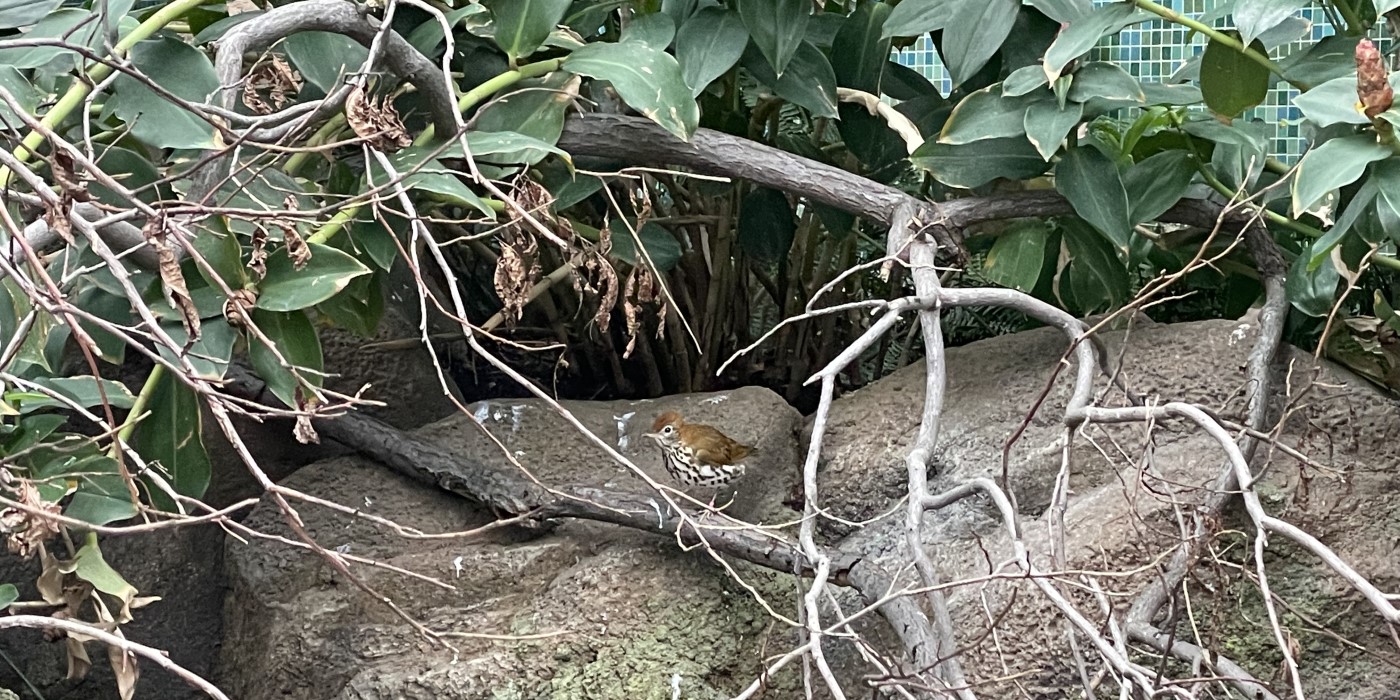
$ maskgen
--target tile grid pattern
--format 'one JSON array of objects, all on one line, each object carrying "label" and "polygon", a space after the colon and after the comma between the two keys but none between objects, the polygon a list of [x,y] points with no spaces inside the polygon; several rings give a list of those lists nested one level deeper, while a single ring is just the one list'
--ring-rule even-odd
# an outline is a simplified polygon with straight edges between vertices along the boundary
[{"label": "tile grid pattern", "polygon": [[[1106,38],[1090,52],[1090,59],[1114,62],[1143,82],[1164,82],[1187,61],[1204,51],[1207,39],[1197,33],[1188,40],[1189,29],[1155,18]],[[1244,116],[1251,120],[1262,120],[1273,128],[1272,155],[1287,163],[1295,162],[1306,148],[1306,135],[1301,128],[1302,114],[1289,103],[1299,92],[1281,80],[1269,92],[1264,104],[1247,112]],[[896,53],[895,58],[901,63],[917,70],[927,77],[945,94],[951,89],[951,81],[929,38],[925,35],[914,45]],[[1290,51],[1297,50],[1334,33],[1334,29],[1321,6],[1307,6],[1297,15],[1311,24],[1306,40],[1283,45],[1271,51],[1270,55],[1276,59]],[[1215,4],[1212,0],[1158,0],[1161,4],[1193,19],[1201,19],[1216,29],[1232,28],[1231,19],[1211,17],[1210,10]],[[1390,48],[1381,23],[1373,37],[1383,52]],[[1093,0],[1096,6],[1108,4],[1111,0]]]}]

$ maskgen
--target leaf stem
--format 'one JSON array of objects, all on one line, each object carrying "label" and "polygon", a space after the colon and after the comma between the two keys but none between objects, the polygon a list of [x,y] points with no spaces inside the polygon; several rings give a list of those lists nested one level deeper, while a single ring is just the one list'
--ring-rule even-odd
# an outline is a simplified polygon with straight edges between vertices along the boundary
[{"label": "leaf stem", "polygon": [[1287,78],[1280,67],[1266,55],[1243,44],[1241,40],[1234,38],[1199,21],[1183,15],[1152,0],[1133,0],[1135,5],[1170,22],[1178,24],[1198,32],[1212,40],[1236,51],[1265,68],[1271,73],[1278,76],[1301,91],[1306,91],[1310,88],[1306,84]]},{"label": "leaf stem", "polygon": [[1344,20],[1346,25],[1341,33],[1348,36],[1361,36],[1365,31],[1364,23],[1356,11],[1347,0],[1335,0],[1329,4],[1336,8]]},{"label": "leaf stem", "polygon": [[[104,61],[89,68],[85,79],[74,80],[67,91],[39,122],[43,128],[53,130],[80,107],[95,85],[99,84],[111,74],[114,69]],[[153,14],[117,43],[112,52],[112,58],[121,58],[133,47],[180,17],[186,12],[204,4],[208,0],[177,0]],[[13,152],[14,157],[22,162],[27,162],[44,140],[41,129],[30,132]],[[0,188],[7,188],[11,183],[13,172],[7,167],[0,167]]]},{"label": "leaf stem", "polygon": [[156,362],[133,403],[126,420],[117,433],[117,439],[110,448],[109,455],[115,459],[120,451],[122,444],[129,441],[148,405],[164,377],[166,370],[165,365]]}]

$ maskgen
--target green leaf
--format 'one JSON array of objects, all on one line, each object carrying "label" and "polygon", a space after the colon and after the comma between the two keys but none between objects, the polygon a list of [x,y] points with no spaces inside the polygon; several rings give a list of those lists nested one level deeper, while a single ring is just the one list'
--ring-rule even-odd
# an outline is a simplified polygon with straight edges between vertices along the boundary
[{"label": "green leaf", "polygon": [[[648,257],[657,270],[664,273],[675,267],[683,252],[679,243],[672,234],[659,224],[648,220],[636,233]],[[626,221],[619,218],[611,220],[610,227],[612,246],[610,255],[630,265],[637,266],[645,263],[637,253],[636,243]],[[573,224],[577,229],[580,224]]]},{"label": "green leaf", "polygon": [[1329,193],[1354,182],[1360,177],[1369,163],[1385,159],[1392,154],[1390,149],[1377,143],[1374,136],[1364,134],[1332,139],[1308,151],[1295,169],[1292,187],[1292,212],[1295,217],[1314,210]]},{"label": "green leaf", "polygon": [[1048,84],[1045,72],[1039,64],[1020,67],[1008,75],[1001,85],[1002,95],[1009,97],[1014,97],[1024,95]]},{"label": "green leaf", "polygon": [[[132,136],[153,147],[198,149],[215,148],[214,129],[208,122],[150,90],[141,82],[125,74],[117,74],[107,107],[130,127]],[[135,65],[153,82],[181,99],[198,104],[206,101],[220,87],[213,67],[204,53],[181,41],[168,37],[140,42],[133,48],[131,57]]]},{"label": "green leaf", "polygon": [[1070,150],[1063,156],[1056,169],[1056,187],[1070,202],[1077,214],[1104,234],[1113,242],[1120,255],[1128,254],[1132,230],[1127,192],[1121,176],[1114,162],[1095,148],[1082,146]]},{"label": "green leaf", "polygon": [[904,101],[930,97],[943,97],[936,87],[922,74],[908,67],[890,60],[885,67],[881,88],[882,92],[894,99]]},{"label": "green leaf", "polygon": [[1068,103],[1062,110],[1055,101],[1041,101],[1030,105],[1025,114],[1024,121],[1024,130],[1029,140],[1035,147],[1038,153],[1047,161],[1055,154],[1069,133],[1082,119],[1085,105],[1076,102]]},{"label": "green leaf", "polygon": [[939,143],[957,145],[988,139],[1012,137],[1024,134],[1028,106],[1049,96],[1041,95],[1017,97],[1004,97],[998,86],[994,85],[970,94],[955,106],[938,139]]},{"label": "green leaf", "polygon": [[[238,335],[222,317],[204,320],[201,325],[201,335],[185,355],[200,378],[216,381],[222,379],[227,372]],[[188,337],[183,325],[179,323],[162,323],[161,328],[177,343],[184,344]],[[162,345],[157,348],[162,357],[169,361],[178,362],[179,360],[172,351]]]},{"label": "green leaf", "polygon": [[1167,150],[1154,155],[1136,164],[1126,172],[1124,182],[1130,203],[1130,219],[1134,224],[1152,221],[1176,204],[1185,194],[1196,171],[1191,162],[1191,157],[1187,152],[1178,150]]},{"label": "green leaf", "polygon": [[1050,231],[1045,222],[1037,220],[1022,220],[1013,223],[999,236],[988,253],[983,264],[983,271],[987,278],[999,285],[1029,293],[1035,288],[1044,267],[1044,259]]},{"label": "green leaf", "polygon": [[544,42],[556,25],[560,24],[571,3],[570,0],[482,0],[491,11],[495,27],[494,40],[508,56],[513,66],[521,58],[529,56]]},{"label": "green leaf", "polygon": [[317,306],[317,311],[330,319],[335,325],[349,330],[365,338],[372,338],[376,333],[384,312],[384,297],[381,280],[382,274],[373,274],[356,278],[343,291]]},{"label": "green leaf", "polygon": [[1090,50],[1103,36],[1119,31],[1126,26],[1147,20],[1151,15],[1136,8],[1134,4],[1126,2],[1113,2],[1072,21],[1055,39],[1044,55],[1044,70],[1050,82],[1056,80],[1067,65]]},{"label": "green leaf", "polygon": [[[115,461],[102,456],[101,460],[109,465],[109,473],[84,475],[79,480],[78,487],[63,512],[66,516],[99,526],[130,518],[136,515],[137,507],[132,503],[130,492],[121,476],[117,474]],[[88,466],[85,471],[94,471],[93,466]]]},{"label": "green leaf", "polygon": [[963,145],[950,145],[927,140],[909,159],[913,164],[927,171],[940,182],[951,187],[974,188],[997,178],[1026,179],[1043,174],[1049,166],[1034,147],[1024,138],[987,139]]},{"label": "green leaf", "polygon": [[866,3],[860,5],[842,24],[833,40],[832,55],[841,57],[833,66],[838,85],[879,95],[884,68],[889,61],[891,47],[889,39],[882,37],[883,24],[891,13],[890,6],[882,3]]},{"label": "green leaf", "polygon": [[810,43],[803,42],[790,61],[789,68],[781,77],[775,75],[763,56],[758,51],[751,49],[745,53],[743,65],[758,80],[769,86],[778,96],[811,112],[813,116],[834,118],[838,116],[835,73],[825,54]]},{"label": "green leaf", "polygon": [[1261,34],[1279,25],[1292,16],[1301,8],[1309,4],[1309,0],[1236,0],[1232,13],[1243,42],[1247,45],[1252,42]]},{"label": "green leaf", "polygon": [[1143,102],[1147,99],[1139,82],[1121,67],[1107,62],[1099,61],[1083,64],[1073,74],[1073,80],[1068,93],[1068,99],[1077,102],[1085,102],[1092,98]]},{"label": "green leaf", "polygon": [[[1203,97],[1208,107],[1218,114],[1233,117],[1246,110],[1261,104],[1267,96],[1271,75],[1268,69],[1238,51],[1212,39],[1206,47],[1201,60],[1201,70],[1200,85]],[[1266,55],[1266,48],[1256,39],[1248,48]],[[1237,33],[1226,32],[1234,37]]]},{"label": "green leaf", "polygon": [[674,21],[669,15],[662,13],[651,13],[633,17],[623,29],[620,39],[621,43],[634,42],[643,43],[657,50],[665,51],[676,37],[676,25]]},{"label": "green leaf", "polygon": [[258,308],[270,311],[284,312],[300,310],[324,301],[342,290],[352,279],[372,272],[352,256],[334,248],[310,242],[311,255],[302,269],[295,269],[285,247],[281,248],[269,255],[267,262],[267,274],[259,286],[259,293],[256,304]]},{"label": "green leaf", "polygon": [[1113,247],[1103,236],[1077,219],[1066,219],[1059,222],[1063,235],[1063,247],[1055,282],[1055,291],[1067,308],[1085,314],[1114,309],[1126,301],[1130,290],[1127,270],[1114,252]]},{"label": "green leaf", "polygon": [[0,584],[0,612],[6,609],[11,605],[18,600],[19,596],[18,590],[15,585],[6,583],[7,584]]},{"label": "green leaf", "polygon": [[1391,11],[1400,8],[1400,0],[1374,0],[1377,16],[1382,16]]},{"label": "green leaf", "polygon": [[1355,50],[1360,38],[1340,35],[1331,35],[1324,38],[1301,51],[1294,51],[1279,62],[1286,79],[1307,85],[1318,86],[1328,81],[1351,74],[1356,73]]},{"label": "green leaf", "polygon": [[[229,207],[269,212],[288,210],[287,197],[293,197],[292,209],[309,210],[319,207],[319,203],[308,195],[302,182],[275,168],[260,167],[250,161],[245,161],[230,176],[218,191],[217,201]],[[262,219],[239,216],[226,217],[227,228],[242,237],[250,237],[258,230],[268,231]],[[310,224],[304,221],[292,221],[298,232],[305,236],[310,234]]]},{"label": "green leaf", "polygon": [[1320,128],[1337,124],[1369,124],[1370,121],[1358,107],[1357,76],[1353,74],[1348,76],[1332,79],[1307,91],[1294,98],[1294,103],[1308,120]]},{"label": "green leaf", "polygon": [[[201,498],[210,483],[211,468],[209,458],[202,441],[202,417],[198,395],[192,389],[168,375],[159,381],[148,405],[150,413],[138,423],[133,440],[135,448],[150,463],[155,462],[165,475],[167,483],[179,494],[193,498]],[[175,504],[164,491],[152,486],[148,490],[155,506],[173,512]]]},{"label": "green leaf", "polygon": [[1039,10],[1053,21],[1062,24],[1069,24],[1089,14],[1094,9],[1091,0],[1025,0],[1026,4]]},{"label": "green leaf", "polygon": [[[436,52],[437,46],[444,41],[443,23],[435,17],[431,17],[421,24],[408,35],[407,40],[413,47],[426,56],[432,57]],[[462,19],[470,15],[489,13],[486,7],[478,4],[469,4],[464,7],[450,12],[444,13],[443,18],[449,28],[456,28]]]},{"label": "green leaf", "polygon": [[681,140],[688,141],[698,125],[699,109],[692,93],[682,76],[680,66],[672,56],[642,44],[596,43],[577,50],[564,61],[565,70],[610,82],[624,102],[654,121]]},{"label": "green leaf", "polygon": [[1320,265],[1312,267],[1307,263],[1313,256],[1306,250],[1296,258],[1285,280],[1285,292],[1292,306],[1303,314],[1316,318],[1324,317],[1329,313],[1334,303],[1340,276],[1335,266],[1330,259],[1324,259]]},{"label": "green leaf", "polygon": [[747,28],[750,36],[777,76],[781,77],[803,41],[810,18],[811,4],[808,0],[734,0],[733,4]]},{"label": "green leaf", "polygon": [[62,0],[0,0],[0,29],[6,29],[24,27],[34,24],[47,15],[59,5]]},{"label": "green leaf", "polygon": [[796,232],[795,214],[787,198],[781,191],[767,188],[755,188],[742,201],[738,225],[737,238],[739,246],[749,255],[764,262],[776,262],[782,260],[791,248]]},{"label": "green leaf", "polygon": [[953,6],[943,38],[941,53],[948,71],[952,77],[954,86],[961,84],[978,72],[999,49],[1010,33],[1020,9],[1020,0],[980,0],[960,2]]},{"label": "green leaf", "polygon": [[[104,392],[109,406],[118,409],[130,409],[135,398],[124,384],[110,380],[100,379],[90,376],[76,376],[74,377],[36,377],[31,381],[56,393],[85,408],[93,408],[103,405],[102,391]],[[40,399],[23,401],[20,406],[22,413],[45,408],[68,408],[70,404],[46,397]]]},{"label": "green leaf", "polygon": [[[275,345],[283,357],[294,366],[312,371],[301,373],[301,379],[314,386],[322,386],[323,378],[319,373],[323,368],[323,358],[318,336],[305,312],[282,313],[256,309],[252,313],[253,322]],[[248,354],[250,362],[258,376],[262,378],[276,397],[288,406],[296,406],[296,392],[301,383],[287,368],[283,367],[271,350],[261,342],[250,337]]]},{"label": "green leaf", "polygon": [[[248,279],[248,275],[242,259],[242,250],[236,235],[228,231],[223,218],[218,216],[207,219],[207,225],[201,226],[192,240],[194,248],[206,261],[214,274],[232,289],[236,290],[244,287]],[[202,277],[212,286],[216,286],[202,265],[199,270]]]},{"label": "green leaf", "polygon": [[[35,115],[43,95],[24,76],[21,72],[11,65],[0,65],[0,88],[4,88],[24,110],[26,114]],[[4,129],[8,126],[18,128],[24,124],[6,102],[0,102],[0,129]],[[96,195],[96,182],[91,187]]]},{"label": "green leaf", "polygon": [[[515,133],[534,139],[543,144],[554,146],[562,133],[565,111],[577,96],[580,78],[563,71],[556,71],[542,79],[522,82],[520,88],[493,101],[476,114],[473,129],[478,132]],[[552,152],[539,148],[527,148],[519,151],[502,153],[491,161],[502,163],[521,163],[533,166]]]},{"label": "green leaf", "polygon": [[713,81],[727,72],[737,63],[749,41],[748,31],[737,14],[719,7],[707,7],[693,14],[680,29],[675,44],[675,56],[681,67],[683,80],[690,88],[693,96],[698,96]]},{"label": "green leaf", "polygon": [[925,33],[942,29],[947,25],[950,14],[948,10],[949,0],[903,0],[890,12],[882,30],[882,38],[903,37],[914,37]]},{"label": "green leaf", "polygon": [[368,57],[368,49],[353,39],[345,35],[318,31],[308,31],[291,34],[282,42],[288,57],[305,79],[328,95],[343,77],[361,70]]},{"label": "green leaf", "polygon": [[[122,296],[113,295],[94,285],[89,285],[77,292],[74,301],[83,311],[120,326],[130,326],[135,315],[129,300]],[[117,336],[100,327],[94,322],[79,317],[78,321],[84,330],[94,341],[93,349],[99,358],[114,365],[121,365],[126,349],[126,342]],[[4,303],[0,303],[0,311],[4,310]]]},{"label": "green leaf", "polygon": [[[64,8],[49,13],[22,35],[26,39],[59,39],[74,45],[92,48],[101,41],[100,23],[95,21],[91,12],[74,8]],[[57,71],[69,71],[76,63],[76,54],[70,49],[60,46],[35,46],[0,49],[0,65],[7,65],[15,69],[23,70],[41,67],[61,56],[65,59],[61,65],[53,67]]]},{"label": "green leaf", "polygon": [[95,589],[129,603],[134,596],[137,590],[106,562],[95,538],[79,549],[72,563],[74,567],[72,571],[77,577],[93,585]]},{"label": "green leaf", "polygon": [[[103,172],[112,177],[125,188],[133,190],[141,201],[152,203],[158,200],[176,198],[168,184],[156,184],[163,177],[148,158],[132,150],[116,146],[111,146],[100,151],[97,162]],[[113,206],[122,207],[129,206],[126,196],[115,192],[99,181],[89,183],[89,190],[98,201]]]}]

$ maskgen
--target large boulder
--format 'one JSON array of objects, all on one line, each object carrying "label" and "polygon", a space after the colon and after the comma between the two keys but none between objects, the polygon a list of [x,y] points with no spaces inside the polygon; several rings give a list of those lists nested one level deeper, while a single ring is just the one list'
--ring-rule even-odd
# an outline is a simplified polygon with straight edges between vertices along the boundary
[{"label": "large boulder", "polygon": [[[306,530],[328,547],[435,578],[449,588],[386,569],[350,564],[363,581],[434,631],[444,632],[456,651],[430,643],[379,601],[361,592],[313,554],[268,542],[230,543],[227,555],[230,589],[219,683],[235,697],[330,698],[670,698],[677,683],[685,698],[725,698],[760,674],[764,649],[781,650],[792,642],[786,628],[773,626],[758,596],[793,617],[790,580],[749,566],[735,566],[742,585],[707,556],[677,551],[674,539],[595,523],[568,522],[539,537],[503,527],[466,539],[409,538],[376,524],[300,503]],[[791,520],[794,514],[781,504],[796,477],[798,414],[766,389],[634,402],[562,402],[586,427],[608,440],[655,479],[668,484],[656,445],[640,438],[660,411],[680,410],[688,420],[708,423],[759,447],[731,509],[757,521]],[[454,417],[423,428],[418,435],[480,460],[510,468],[507,453],[544,484],[586,484],[645,493],[645,482],[612,461],[540,401],[516,400],[470,406],[495,437],[486,436],[464,417]],[[494,517],[457,497],[411,482],[360,458],[342,458],[307,466],[284,482],[289,486],[431,534],[464,531],[489,523]],[[249,527],[288,535],[284,516],[265,501],[247,519]],[[790,672],[771,679],[782,696],[795,692]]]},{"label": "large boulder", "polygon": [[[1052,561],[1052,497],[1067,431],[1061,422],[1074,367],[1059,365],[1067,343],[1058,331],[1044,329],[949,349],[947,400],[930,476],[933,493],[978,476],[1001,480],[1006,441],[1031,417],[1005,457],[1006,474],[1020,515],[1026,545],[1043,571],[1060,572],[1061,589],[1106,630],[1100,601],[1109,601],[1119,622],[1131,597],[1149,582],[1180,540],[1180,527],[1224,464],[1220,446],[1184,420],[1160,424],[1090,425],[1073,437],[1064,523],[1065,560]],[[1384,590],[1400,591],[1400,500],[1390,497],[1400,486],[1400,454],[1393,449],[1400,425],[1396,402],[1344,370],[1288,348],[1278,362],[1292,396],[1279,440],[1312,456],[1306,465],[1264,445],[1253,466],[1268,469],[1259,490],[1270,512],[1313,533]],[[949,592],[960,643],[969,645],[964,664],[978,683],[1011,677],[1034,697],[1063,697],[1081,684],[1062,622],[1036,587],[1016,575],[1010,541],[990,500],[976,497],[928,515],[924,543],[945,581],[977,580]],[[924,366],[918,362],[836,402],[824,445],[828,459],[818,484],[826,509],[849,522],[893,514],[860,528],[829,521],[823,529],[832,540],[893,562],[905,560],[902,507],[895,507],[906,491],[903,458],[914,438],[924,397]],[[1305,686],[1316,697],[1393,698],[1400,681],[1397,668],[1351,645],[1380,650],[1391,646],[1384,624],[1360,596],[1314,557],[1278,534],[1270,537],[1265,569],[1288,632],[1297,643]],[[1154,402],[1178,400],[1199,404],[1237,423],[1244,418],[1246,360],[1258,329],[1252,314],[1241,320],[1167,325],[1143,324],[1103,336],[1130,389]],[[1290,696],[1254,574],[1250,523],[1238,505],[1231,510],[1178,605],[1178,640],[1201,639]],[[1018,692],[1009,683],[982,685],[985,697]],[[1102,405],[1123,405],[1122,391],[1108,389]],[[998,618],[996,636],[986,634],[989,616]],[[1135,659],[1155,669],[1154,657],[1139,653]],[[1105,592],[1101,599],[1088,592],[1091,580]]]}]

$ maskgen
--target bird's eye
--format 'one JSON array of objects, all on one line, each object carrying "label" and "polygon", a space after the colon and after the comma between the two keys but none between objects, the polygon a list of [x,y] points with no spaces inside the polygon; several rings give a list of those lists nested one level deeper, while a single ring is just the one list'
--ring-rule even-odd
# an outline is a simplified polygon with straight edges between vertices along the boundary
[{"label": "bird's eye", "polygon": [[662,433],[668,435],[674,433],[674,427],[669,425],[668,425],[663,428]]}]

